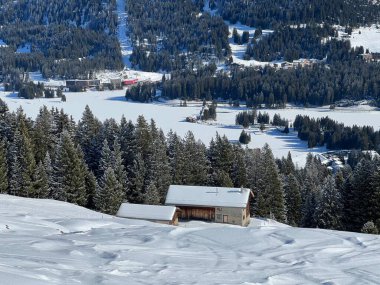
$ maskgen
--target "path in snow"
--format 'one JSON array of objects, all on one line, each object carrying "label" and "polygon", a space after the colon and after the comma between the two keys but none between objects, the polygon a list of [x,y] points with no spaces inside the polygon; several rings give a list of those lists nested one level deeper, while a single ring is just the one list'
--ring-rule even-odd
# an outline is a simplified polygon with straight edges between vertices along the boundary
[{"label": "path in snow", "polygon": [[132,44],[131,40],[127,35],[127,14],[126,9],[125,0],[117,0],[118,25],[118,38],[120,43],[122,56],[123,56],[123,61],[125,66],[129,68],[131,68],[131,64],[129,58],[132,53],[133,47],[132,49]]},{"label": "path in snow", "polygon": [[35,285],[52,284],[226,284],[378,284],[380,277],[378,269],[380,265],[380,236],[324,230],[293,228],[268,220],[252,219],[249,228],[197,222],[186,223],[179,227],[165,226],[142,221],[136,221],[104,215],[71,204],[50,200],[37,200],[0,195],[0,276],[1,284],[9,285],[30,284]]}]

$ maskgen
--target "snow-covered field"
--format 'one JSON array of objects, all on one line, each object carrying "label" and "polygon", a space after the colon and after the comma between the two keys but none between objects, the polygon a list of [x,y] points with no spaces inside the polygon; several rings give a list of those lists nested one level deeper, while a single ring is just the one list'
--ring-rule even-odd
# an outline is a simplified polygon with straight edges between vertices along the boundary
[{"label": "snow-covered field", "polygon": [[361,27],[357,29],[354,29],[350,38],[351,46],[354,47],[358,47],[363,46],[364,50],[369,49],[370,52],[380,52],[380,29],[375,25],[373,25],[369,27]]},{"label": "snow-covered field", "polygon": [[252,219],[249,227],[245,228],[234,226],[196,222],[184,223],[177,227],[168,226],[107,216],[71,204],[50,200],[37,200],[0,195],[0,283],[5,285],[82,284],[232,284],[372,284],[379,284],[380,276],[380,236],[313,229],[292,228],[270,220]]},{"label": "snow-covered field", "polygon": [[[76,120],[80,119],[87,104],[101,121],[111,117],[119,120],[123,115],[128,119],[135,121],[139,115],[144,115],[146,119],[154,119],[159,127],[163,129],[165,133],[172,129],[183,137],[189,130],[193,132],[196,138],[208,144],[217,132],[221,135],[225,135],[232,141],[238,140],[241,131],[240,127],[235,126],[235,115],[244,109],[220,105],[217,110],[217,121],[211,124],[185,123],[186,117],[199,114],[201,107],[201,102],[195,103],[188,103],[188,107],[179,107],[179,101],[174,101],[148,104],[132,102],[126,102],[124,96],[124,90],[98,92],[94,90],[82,93],[65,93],[68,101],[63,104],[58,98],[52,99],[41,99],[27,100],[19,98],[15,95],[0,90],[0,98],[6,102],[13,112],[21,105],[28,116],[35,118],[41,106],[45,105],[49,108],[62,108]],[[376,129],[380,129],[380,112],[366,106],[358,106],[360,107],[331,110],[327,107],[307,109],[303,108],[292,108],[276,110],[261,110],[268,112],[271,117],[276,113],[292,122],[297,114],[306,115],[317,118],[328,116],[333,119],[348,125],[371,125]],[[262,147],[266,142],[270,145],[276,157],[286,156],[289,150],[292,154],[294,161],[300,166],[304,165],[306,156],[310,152],[316,153],[325,152],[325,148],[308,149],[306,143],[298,139],[294,132],[287,135],[275,130],[268,130],[263,133],[257,130],[250,130],[252,138],[249,148]]]},{"label": "snow-covered field", "polygon": [[[233,62],[240,65],[245,66],[259,66],[272,65],[277,62],[263,62],[257,61],[253,59],[249,60],[243,60],[247,48],[247,44],[238,45],[234,43],[233,38],[233,31],[235,28],[241,37],[244,31],[248,32],[250,40],[251,41],[254,35],[256,29],[242,24],[240,23],[232,24],[228,21],[225,21],[229,28],[229,41],[232,54]],[[270,35],[268,34],[273,33],[273,30],[263,30],[263,36]]]}]

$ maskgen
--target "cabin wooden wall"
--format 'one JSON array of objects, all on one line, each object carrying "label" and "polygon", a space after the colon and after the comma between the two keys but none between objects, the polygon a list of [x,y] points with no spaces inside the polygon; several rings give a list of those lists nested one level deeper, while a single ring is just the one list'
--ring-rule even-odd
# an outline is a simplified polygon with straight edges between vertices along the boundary
[{"label": "cabin wooden wall", "polygon": [[185,220],[189,220],[193,219],[197,220],[214,221],[215,219],[215,208],[205,208],[189,207],[185,207],[181,206],[179,211],[178,214],[179,218]]}]

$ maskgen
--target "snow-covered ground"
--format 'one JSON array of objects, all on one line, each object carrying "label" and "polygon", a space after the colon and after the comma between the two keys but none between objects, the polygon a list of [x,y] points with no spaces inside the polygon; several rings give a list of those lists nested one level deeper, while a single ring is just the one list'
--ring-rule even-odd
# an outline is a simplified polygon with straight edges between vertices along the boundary
[{"label": "snow-covered ground", "polygon": [[[225,135],[232,141],[237,141],[242,128],[235,126],[235,115],[246,108],[236,108],[221,104],[217,109],[217,121],[209,124],[186,123],[186,117],[199,114],[201,107],[201,102],[193,103],[189,102],[187,107],[179,107],[179,101],[157,102],[148,104],[124,101],[125,90],[99,92],[91,91],[80,93],[65,93],[68,101],[64,103],[58,98],[26,100],[18,98],[16,94],[0,91],[0,98],[7,103],[11,111],[15,111],[21,105],[28,116],[35,118],[40,108],[45,105],[49,108],[55,107],[62,108],[76,120],[80,119],[86,105],[90,107],[94,114],[101,120],[112,118],[119,120],[123,114],[128,119],[135,121],[139,115],[144,115],[149,121],[152,117],[164,132],[173,130],[183,137],[189,131],[193,132],[196,138],[208,144],[217,132],[221,135]],[[366,106],[357,106],[359,107],[331,110],[327,107],[307,109],[303,108],[293,108],[274,110],[261,110],[268,112],[272,118],[275,113],[291,121],[299,114],[317,118],[328,116],[333,119],[343,123],[348,126],[356,124],[360,126],[371,125],[376,129],[380,129],[380,112]],[[317,153],[324,152],[325,148],[308,149],[306,142],[300,141],[294,132],[286,135],[276,130],[268,130],[264,133],[253,129],[249,131],[253,137],[249,147],[253,148],[262,147],[266,142],[270,145],[276,157],[286,156],[289,150],[292,154],[294,161],[300,166],[304,165],[306,156],[310,152]]]},{"label": "snow-covered ground", "polygon": [[350,38],[351,46],[354,47],[358,47],[363,46],[364,50],[369,49],[370,52],[380,52],[380,29],[376,26],[378,25],[373,25],[369,27],[361,27],[357,29],[354,29]]},{"label": "snow-covered ground", "polygon": [[127,21],[126,4],[124,0],[117,0],[118,25],[118,34],[117,32],[118,38],[120,43],[121,51],[123,58],[124,65],[130,69],[131,65],[129,58],[132,53],[133,49],[131,40],[130,39],[127,35]]},{"label": "snow-covered ground", "polygon": [[31,53],[31,45],[29,44],[25,44],[23,45],[18,47],[16,51],[16,53]]},{"label": "snow-covered ground", "polygon": [[380,236],[313,229],[293,228],[270,220],[252,219],[248,228],[198,222],[183,223],[178,227],[161,225],[143,221],[130,220],[104,215],[71,204],[50,200],[37,200],[0,195],[0,283],[5,285],[86,284],[243,284],[378,284],[380,277]]},{"label": "snow-covered ground", "polygon": [[[76,120],[80,119],[86,105],[88,105],[97,117],[101,120],[112,118],[119,120],[123,114],[128,119],[135,121],[139,115],[144,115],[149,121],[152,117],[159,127],[163,129],[165,133],[173,130],[183,137],[188,131],[192,131],[197,139],[201,140],[207,145],[216,134],[225,135],[232,141],[237,141],[241,131],[240,127],[235,126],[235,116],[241,109],[226,107],[219,107],[217,116],[218,120],[212,124],[205,124],[189,123],[185,122],[186,117],[199,114],[201,107],[201,103],[193,104],[188,103],[189,107],[180,107],[177,101],[171,102],[155,103],[147,104],[132,102],[126,102],[124,97],[125,91],[121,90],[111,92],[107,91],[102,92],[90,91],[82,93],[65,93],[68,101],[64,103],[58,98],[50,99],[41,99],[27,100],[18,98],[16,94],[10,94],[6,92],[0,92],[0,98],[6,102],[11,110],[15,111],[21,105],[28,116],[35,118],[41,106],[45,105],[49,108],[53,107],[62,108]],[[286,156],[290,150],[295,161],[300,166],[304,165],[306,156],[309,151],[314,152],[326,151],[324,148],[308,150],[306,142],[302,142],[297,138],[295,133],[285,135],[275,130],[269,130],[263,133],[257,130],[251,130],[252,140],[249,146],[253,148],[262,147],[266,142],[270,145],[276,157]]]},{"label": "snow-covered ground", "polygon": [[[250,66],[259,66],[272,65],[277,62],[261,62],[253,59],[249,60],[243,60],[247,48],[247,44],[238,45],[234,43],[233,38],[233,31],[235,28],[241,37],[246,30],[249,34],[250,42],[254,35],[256,29],[242,24],[240,23],[232,24],[228,21],[225,21],[226,25],[228,25],[229,29],[229,41],[232,54],[233,62],[240,65],[249,67]],[[273,33],[273,30],[263,30],[263,36],[270,35],[268,34]]]},{"label": "snow-covered ground", "polygon": [[0,47],[7,47],[8,46],[1,38],[0,41]]}]

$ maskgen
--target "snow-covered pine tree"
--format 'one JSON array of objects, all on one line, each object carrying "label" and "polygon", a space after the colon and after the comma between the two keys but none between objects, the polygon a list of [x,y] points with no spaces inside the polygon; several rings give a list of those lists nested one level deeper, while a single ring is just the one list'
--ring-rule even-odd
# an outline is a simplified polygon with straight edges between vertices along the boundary
[{"label": "snow-covered pine tree", "polygon": [[47,191],[48,197],[50,197],[53,190],[54,180],[54,172],[53,168],[52,163],[49,152],[47,152],[43,161],[43,164],[45,172],[47,177],[48,185],[48,193]]},{"label": "snow-covered pine tree", "polygon": [[146,184],[146,179],[145,181],[147,171],[146,166],[141,154],[137,153],[132,169],[131,173],[131,177],[129,179],[129,185],[127,189],[128,190],[127,195],[127,200],[132,203],[143,203],[144,199],[145,190]]},{"label": "snow-covered pine tree", "polygon": [[[375,221],[379,218],[379,214],[377,210],[379,206],[379,199],[374,197],[378,196],[378,193],[375,181],[378,171],[379,171],[377,167],[376,162],[365,159],[362,159],[357,165],[352,175],[349,179],[345,188],[346,188],[343,194],[344,208],[344,222],[346,230],[355,231],[360,231],[364,223],[371,220]],[[364,212],[363,209],[367,209]]]},{"label": "snow-covered pine tree", "polygon": [[33,187],[33,194],[32,192],[33,197],[43,199],[48,197],[49,193],[49,183],[47,174],[44,165],[42,161],[40,161],[35,169]]},{"label": "snow-covered pine tree", "polygon": [[27,127],[24,120],[20,118],[18,127],[15,132],[13,141],[11,145],[10,152],[11,160],[10,185],[12,194],[27,197],[29,197],[33,190],[33,176],[35,167],[35,163],[33,150]]},{"label": "snow-covered pine tree", "polygon": [[137,150],[137,144],[136,142],[135,127],[131,120],[127,122],[124,116],[121,118],[120,129],[119,141],[122,153],[123,163],[128,176],[129,178]]},{"label": "snow-covered pine tree", "polygon": [[245,163],[245,153],[243,149],[239,146],[237,146],[237,145],[233,147],[235,155],[234,156],[232,168],[231,178],[235,187],[246,187],[247,185],[247,171]]},{"label": "snow-covered pine tree", "polygon": [[48,110],[46,106],[45,106],[40,109],[39,113],[36,118],[33,129],[33,143],[35,147],[35,158],[37,163],[44,160],[47,152],[52,153],[54,146],[58,139],[56,135],[57,130],[57,126],[55,124],[52,113]]},{"label": "snow-covered pine tree", "polygon": [[178,173],[182,178],[182,183],[188,185],[207,185],[210,179],[209,175],[210,171],[210,163],[207,157],[207,150],[203,143],[196,141],[192,132],[188,132],[183,140],[182,149],[179,154],[179,159],[178,161],[181,166],[180,171],[183,173]]},{"label": "snow-covered pine tree", "polygon": [[100,155],[101,148],[103,140],[104,139],[100,136],[102,123],[94,116],[92,112],[87,105],[81,119],[78,124],[76,135],[76,139],[80,146],[84,154],[85,161],[87,164],[90,170],[97,174]]},{"label": "snow-covered pine tree", "polygon": [[182,184],[182,170],[184,169],[185,161],[184,156],[183,143],[175,132],[171,131],[170,130],[167,136],[167,145],[168,156],[171,174],[173,184]]},{"label": "snow-covered pine tree", "polygon": [[[7,145],[5,140],[0,140],[0,193],[8,193],[8,172],[7,153]],[[0,105],[1,107],[1,103],[0,101]]]},{"label": "snow-covered pine tree", "polygon": [[341,229],[342,225],[341,221],[342,217],[342,199],[340,193],[337,189],[334,177],[330,175],[325,180],[321,186],[321,190],[320,191],[321,195],[317,201],[317,205],[315,213],[316,217],[315,218],[318,227],[326,229]]},{"label": "snow-covered pine tree", "polygon": [[66,201],[80,205],[86,205],[87,202],[85,178],[86,174],[86,167],[83,159],[83,155],[80,149],[75,147],[71,137],[67,131],[63,131],[61,135],[60,140],[55,151],[56,155],[53,166],[54,174],[54,182],[52,194],[52,198],[59,200]]},{"label": "snow-covered pine tree", "polygon": [[218,169],[214,171],[212,177],[212,185],[222,187],[234,187],[233,182],[228,174],[223,170],[218,170]]},{"label": "snow-covered pine tree", "polygon": [[301,190],[302,196],[302,210],[301,208],[302,214],[301,223],[302,227],[316,227],[317,224],[315,218],[315,210],[317,205],[317,201],[319,194],[319,189],[318,189],[316,184],[312,178],[307,174],[307,175]]},{"label": "snow-covered pine tree", "polygon": [[103,142],[103,143],[100,155],[99,165],[98,172],[99,178],[103,177],[104,173],[105,173],[106,169],[111,168],[114,166],[114,159],[113,154],[110,148],[107,140],[105,139]]},{"label": "snow-covered pine tree", "polygon": [[155,181],[153,181],[149,183],[147,187],[146,192],[144,195],[144,203],[147,204],[152,205],[156,205],[160,204],[161,199],[161,195],[160,195],[158,190],[154,182]]},{"label": "snow-covered pine tree", "polygon": [[106,119],[103,123],[101,129],[101,137],[106,140],[107,140],[110,146],[113,146],[115,141],[119,137],[120,131],[119,125],[118,124],[115,119],[111,118],[112,119]]},{"label": "snow-covered pine tree", "polygon": [[[164,202],[168,188],[171,183],[171,179],[170,168],[169,162],[167,154],[166,142],[164,134],[160,130],[153,141],[153,151],[150,158],[149,162],[149,166],[147,179],[149,180],[148,186],[153,183],[157,191],[159,198],[159,202]],[[147,195],[149,195],[148,187],[147,189]],[[152,200],[155,201],[155,199]]]},{"label": "snow-covered pine tree", "polygon": [[153,141],[152,136],[150,129],[150,127],[147,122],[143,116],[139,116],[135,127],[135,133],[137,149],[139,153],[141,153],[142,156],[145,161],[149,161],[147,159],[150,154],[151,154]]},{"label": "snow-covered pine tree", "polygon": [[95,206],[94,197],[96,194],[96,192],[98,185],[96,178],[92,171],[91,171],[87,169],[87,171],[85,179],[86,184],[87,198],[88,196],[86,207],[91,209],[95,209]]},{"label": "snow-covered pine tree", "polygon": [[257,184],[255,188],[256,200],[255,206],[256,214],[263,217],[273,218],[281,222],[285,222],[286,220],[285,204],[284,199],[284,194],[279,175],[278,169],[276,164],[271,150],[268,144],[265,144],[263,148],[261,149],[260,162],[258,169],[258,179]]},{"label": "snow-covered pine tree", "polygon": [[124,194],[123,187],[118,181],[112,168],[108,167],[105,171],[101,180],[103,182],[98,185],[95,197],[94,198],[96,208],[101,212],[114,215],[116,213],[124,199]]},{"label": "snow-covered pine tree", "polygon": [[285,177],[284,190],[285,198],[285,202],[287,213],[287,220],[289,225],[296,226],[300,225],[301,218],[301,207],[302,201],[299,183],[295,176],[291,173]]},{"label": "snow-covered pine tree", "polygon": [[123,162],[123,153],[121,149],[120,143],[116,140],[115,139],[113,146],[113,151],[112,155],[113,159],[113,167],[116,177],[121,185],[123,186],[125,192],[127,191],[128,181],[127,173]]}]

